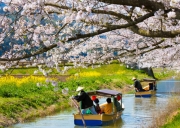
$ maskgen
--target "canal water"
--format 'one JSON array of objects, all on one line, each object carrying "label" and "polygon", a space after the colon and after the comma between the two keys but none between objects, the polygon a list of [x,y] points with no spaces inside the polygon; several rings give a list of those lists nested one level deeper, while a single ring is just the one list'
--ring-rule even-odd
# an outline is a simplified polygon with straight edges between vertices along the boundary
[{"label": "canal water", "polygon": [[[167,81],[162,81],[158,82],[157,89],[158,87],[157,93],[155,97],[147,98],[135,98],[134,94],[127,94],[123,95],[123,103],[125,107],[125,109],[122,114],[120,119],[114,124],[110,126],[88,127],[86,128],[147,128],[152,122],[153,124],[152,119],[154,116],[154,114],[156,114],[160,111],[164,110],[166,105],[168,102],[169,98],[171,98],[174,92],[180,92],[180,84],[178,81],[171,80]],[[73,114],[77,111],[75,108],[68,110],[59,113],[55,115],[44,117],[46,118],[41,118],[31,121],[14,125],[7,128],[84,128],[81,126],[75,126],[73,120]],[[101,102],[105,101],[105,99],[100,99],[100,103]]]}]

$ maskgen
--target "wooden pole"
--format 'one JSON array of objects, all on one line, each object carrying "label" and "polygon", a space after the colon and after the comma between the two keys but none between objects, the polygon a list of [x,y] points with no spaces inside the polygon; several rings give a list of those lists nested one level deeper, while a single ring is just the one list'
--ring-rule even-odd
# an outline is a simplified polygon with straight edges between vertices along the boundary
[{"label": "wooden pole", "polygon": [[78,110],[82,118],[82,123],[83,121],[84,128],[86,128],[86,124],[84,120],[83,114],[82,114],[79,106],[76,101],[73,101],[76,99],[71,98],[71,99]]}]

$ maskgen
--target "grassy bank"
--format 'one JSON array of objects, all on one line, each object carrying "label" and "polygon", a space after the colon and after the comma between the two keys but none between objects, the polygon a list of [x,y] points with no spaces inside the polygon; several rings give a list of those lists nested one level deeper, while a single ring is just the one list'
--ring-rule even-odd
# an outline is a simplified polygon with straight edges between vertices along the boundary
[{"label": "grassy bank", "polygon": [[[7,76],[1,77],[0,90],[0,127],[6,126],[26,120],[30,118],[47,115],[61,110],[70,106],[68,100],[71,95],[76,95],[75,89],[79,86],[84,86],[87,91],[105,88],[114,89],[122,91],[122,93],[133,93],[134,90],[132,86],[133,82],[131,79],[134,75],[139,79],[146,78],[148,77],[143,71],[137,70],[128,69],[122,65],[117,64],[113,64],[109,65],[103,65],[99,67],[95,68],[75,68],[67,70],[66,75],[71,75],[68,77],[66,82],[61,82],[54,78],[38,77],[32,76],[20,78],[15,78],[6,74],[16,75],[17,74],[32,75],[37,68],[14,69],[5,73]],[[167,78],[172,74],[165,72],[162,76],[160,71],[158,75],[162,78]],[[62,93],[64,89],[69,89],[68,94],[64,94]],[[53,71],[49,74],[58,74],[57,72]]]},{"label": "grassy bank", "polygon": [[167,123],[160,128],[179,128],[180,126],[180,110],[178,111],[177,112],[173,114],[173,119],[169,121],[167,122],[169,123]]},{"label": "grassy bank", "polygon": [[154,113],[151,114],[153,115],[152,122],[153,122],[151,126],[149,127],[152,128],[179,128],[180,126],[180,120],[179,122],[180,116],[180,109],[179,111],[180,105],[180,101],[179,97],[175,96],[171,98],[167,104],[163,104],[165,105],[165,109],[164,110],[160,109],[158,112]]},{"label": "grassy bank", "polygon": [[58,110],[59,109],[64,107],[68,107],[68,105],[64,104],[60,104],[60,102],[65,102],[63,101],[68,99],[63,95],[61,95],[61,91],[59,90],[54,91],[54,86],[48,83],[45,83],[45,77],[36,77],[32,76],[21,78],[21,79],[10,76],[5,76],[7,77],[1,77],[0,80],[1,81],[0,86],[0,125],[1,127],[10,125],[36,116],[40,116],[48,114]]}]

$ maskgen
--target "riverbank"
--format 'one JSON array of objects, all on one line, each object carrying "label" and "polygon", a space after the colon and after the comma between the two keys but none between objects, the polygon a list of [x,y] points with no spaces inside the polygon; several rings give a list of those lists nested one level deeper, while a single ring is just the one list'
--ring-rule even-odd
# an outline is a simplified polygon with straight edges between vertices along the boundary
[{"label": "riverbank", "polygon": [[[111,65],[104,65],[98,68],[92,69],[93,68],[83,69],[83,68],[68,70],[68,75],[71,75],[71,77],[68,77],[66,82],[58,81],[56,83],[55,79],[51,80],[39,76],[36,78],[35,76],[28,78],[24,77],[16,79],[17,78],[11,77],[6,76],[4,79],[2,78],[0,85],[0,127],[10,126],[10,125],[28,120],[34,118],[41,117],[58,112],[66,108],[70,107],[69,101],[69,97],[76,94],[75,90],[79,86],[84,86],[87,92],[88,91],[107,88],[117,90],[124,94],[129,93],[134,93],[134,89],[131,85],[133,84],[132,77],[135,76],[139,79],[146,78],[148,77],[147,74],[139,70],[126,69],[125,67],[118,64]],[[161,78],[165,77],[169,77],[166,72],[161,75]],[[63,94],[63,89],[68,89],[68,94]],[[34,71],[29,71],[32,72]]]},{"label": "riverbank", "polygon": [[[19,109],[19,105],[21,108],[20,112],[17,112],[15,109],[13,113],[14,113],[13,117],[6,116],[2,114],[0,114],[0,128],[2,128],[13,125],[14,124],[19,123],[36,118],[41,117],[45,117],[45,116],[54,114],[63,110],[70,107],[70,105],[68,103],[68,98],[62,98],[62,97],[58,99],[58,100],[55,104],[49,105],[50,106],[43,104],[45,105],[41,105],[34,107],[33,108],[30,104],[30,107],[26,105],[22,106],[21,102],[18,102],[16,103],[16,108],[15,106],[12,108],[17,109]],[[15,104],[9,102],[9,104],[14,105],[15,105]]]},{"label": "riverbank", "polygon": [[55,104],[50,106],[49,106],[45,108],[40,108],[36,109],[32,108],[28,110],[25,110],[20,113],[19,114],[17,117],[13,118],[8,118],[2,115],[0,115],[0,128],[2,128],[10,126],[17,123],[21,123],[28,120],[40,117],[45,117],[43,116],[51,115],[55,113],[60,111],[60,108],[63,109],[66,107],[64,106],[60,106]]}]

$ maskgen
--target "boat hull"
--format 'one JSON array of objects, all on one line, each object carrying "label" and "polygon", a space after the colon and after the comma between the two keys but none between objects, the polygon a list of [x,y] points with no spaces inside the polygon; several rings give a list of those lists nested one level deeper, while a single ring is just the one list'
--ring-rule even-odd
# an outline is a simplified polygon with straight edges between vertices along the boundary
[{"label": "boat hull", "polygon": [[151,97],[155,95],[156,91],[152,90],[148,90],[150,91],[137,92],[135,93],[135,97],[146,97],[144,98],[148,97],[147,98]]},{"label": "boat hull", "polygon": [[[85,123],[86,123],[86,126],[105,126],[109,125],[113,123],[121,117],[122,112],[117,112],[116,114],[112,114],[108,115],[106,114],[90,115],[83,115]],[[79,114],[74,114],[74,124],[79,126],[83,126],[84,125],[82,119],[81,115]]]}]

